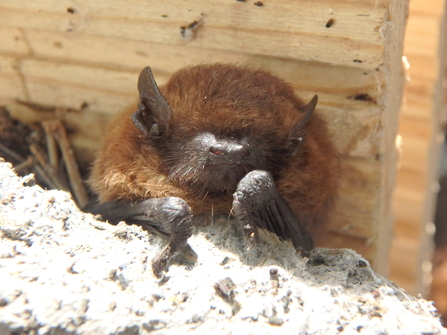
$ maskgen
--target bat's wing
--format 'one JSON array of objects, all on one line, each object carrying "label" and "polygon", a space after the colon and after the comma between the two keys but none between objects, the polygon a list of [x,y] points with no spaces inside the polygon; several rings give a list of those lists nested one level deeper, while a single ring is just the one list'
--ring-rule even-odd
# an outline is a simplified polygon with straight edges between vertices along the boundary
[{"label": "bat's wing", "polygon": [[285,201],[279,194],[276,189],[273,179],[270,173],[263,171],[256,170],[251,172],[244,177],[239,184],[233,202],[235,217],[243,228],[245,235],[255,244],[257,237],[257,228],[265,229],[271,231],[281,238],[287,240],[291,240],[296,249],[310,251],[313,247],[313,241],[309,234],[298,220]]}]

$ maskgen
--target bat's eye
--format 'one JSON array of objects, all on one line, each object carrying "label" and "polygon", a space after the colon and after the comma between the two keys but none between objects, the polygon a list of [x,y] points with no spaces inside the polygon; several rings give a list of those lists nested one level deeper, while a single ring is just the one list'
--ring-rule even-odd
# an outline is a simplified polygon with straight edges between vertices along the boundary
[{"label": "bat's eye", "polygon": [[242,151],[241,152],[241,156],[243,157],[247,157],[248,155],[248,151],[246,150]]},{"label": "bat's eye", "polygon": [[222,153],[222,151],[217,148],[213,147],[211,147],[210,150],[211,153],[215,155],[221,155]]}]

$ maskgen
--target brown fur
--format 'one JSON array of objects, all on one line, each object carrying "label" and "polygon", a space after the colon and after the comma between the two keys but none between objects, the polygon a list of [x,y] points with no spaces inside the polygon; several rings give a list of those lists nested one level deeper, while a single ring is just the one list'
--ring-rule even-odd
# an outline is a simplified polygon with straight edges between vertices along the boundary
[{"label": "brown fur", "polygon": [[[265,143],[266,150],[287,147],[288,135],[296,124],[304,117],[299,110],[305,104],[295,96],[293,89],[282,80],[266,72],[232,65],[215,64],[190,67],[180,70],[172,76],[166,87],[160,89],[172,112],[167,136],[173,145],[202,131],[207,131],[220,135],[244,132]],[[194,192],[177,180],[170,179],[167,167],[169,163],[166,154],[150,145],[145,136],[132,122],[131,115],[137,108],[133,106],[117,117],[109,126],[94,164],[90,182],[92,188],[99,196],[100,202],[119,200],[135,201],[145,198],[175,196],[187,201],[195,214],[220,211],[230,212],[232,205],[232,192],[217,195]],[[306,226],[324,222],[336,194],[339,167],[337,155],[328,134],[325,122],[317,114],[313,114],[305,127],[305,139],[299,152],[294,156],[280,157],[274,172],[278,191]]]}]

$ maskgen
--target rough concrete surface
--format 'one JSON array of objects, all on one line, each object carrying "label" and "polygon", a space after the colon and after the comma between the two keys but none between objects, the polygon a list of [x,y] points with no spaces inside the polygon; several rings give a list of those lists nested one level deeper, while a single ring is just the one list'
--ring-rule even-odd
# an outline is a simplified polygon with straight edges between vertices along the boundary
[{"label": "rough concrete surface", "polygon": [[163,244],[163,240],[144,231],[140,227],[121,224],[114,226],[95,220],[93,216],[80,212],[67,193],[60,191],[47,191],[32,185],[32,177],[18,178],[7,163],[0,162],[0,335],[38,334],[216,334],[447,334],[440,323],[432,303],[412,297],[372,271],[367,261],[351,250],[316,249],[308,259],[300,257],[288,242],[282,242],[270,234],[262,234],[259,246],[249,248],[236,226],[228,220],[218,220],[206,226],[200,225],[190,240],[190,245],[199,257],[195,263],[181,255],[176,256],[164,278],[157,280],[151,272],[151,260]]}]

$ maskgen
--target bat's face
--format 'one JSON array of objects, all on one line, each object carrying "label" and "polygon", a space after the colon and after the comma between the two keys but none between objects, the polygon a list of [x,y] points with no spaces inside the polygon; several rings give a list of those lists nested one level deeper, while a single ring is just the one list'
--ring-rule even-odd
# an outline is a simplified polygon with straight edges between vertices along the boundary
[{"label": "bat's face", "polygon": [[138,85],[140,93],[140,101],[137,112],[133,114],[133,121],[146,137],[147,143],[157,149],[163,163],[159,166],[172,181],[184,188],[200,195],[234,193],[238,183],[249,171],[262,170],[270,172],[275,177],[286,164],[289,158],[300,153],[305,134],[305,126],[317,102],[317,96],[304,108],[296,98],[292,88],[283,81],[267,73],[228,66],[215,65],[194,67],[179,72],[173,76],[166,87],[164,97],[160,92],[149,68],[145,68],[140,75]]},{"label": "bat's face", "polygon": [[201,132],[196,135],[180,143],[176,140],[168,145],[164,168],[169,172],[169,178],[187,189],[200,194],[218,194],[233,193],[236,189],[238,182],[249,172],[255,170],[264,170],[276,175],[283,164],[288,152],[284,149],[279,149],[275,145],[255,136],[215,135],[209,132]]}]

